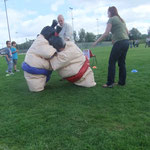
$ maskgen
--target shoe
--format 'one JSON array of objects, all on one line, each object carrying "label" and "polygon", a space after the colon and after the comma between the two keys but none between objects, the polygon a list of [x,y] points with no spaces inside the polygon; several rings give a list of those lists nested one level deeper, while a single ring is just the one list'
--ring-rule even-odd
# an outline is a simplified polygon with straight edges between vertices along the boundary
[{"label": "shoe", "polygon": [[112,85],[116,86],[120,85],[116,82]]},{"label": "shoe", "polygon": [[6,73],[6,77],[10,76],[9,72],[7,75]]},{"label": "shoe", "polygon": [[7,73],[8,73],[8,70],[4,71]]},{"label": "shoe", "polygon": [[12,72],[8,74],[13,75],[15,74]]},{"label": "shoe", "polygon": [[11,72],[7,74],[6,73],[6,77],[10,76],[11,75],[15,75],[13,74],[15,73]]},{"label": "shoe", "polygon": [[105,84],[101,87],[106,88],[113,88],[114,84],[109,85]]},{"label": "shoe", "polygon": [[17,69],[16,71],[15,69],[15,72],[19,72],[21,71]]},{"label": "shoe", "polygon": [[125,86],[125,84],[114,83],[113,85],[116,86]]}]

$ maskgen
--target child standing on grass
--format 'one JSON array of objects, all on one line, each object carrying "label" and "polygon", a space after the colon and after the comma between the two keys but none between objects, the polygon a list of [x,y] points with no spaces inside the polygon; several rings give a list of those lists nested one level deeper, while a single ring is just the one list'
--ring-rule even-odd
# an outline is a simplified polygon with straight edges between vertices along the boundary
[{"label": "child standing on grass", "polygon": [[9,73],[5,75],[8,76],[15,74],[12,72],[13,66],[12,56],[11,49],[11,42],[10,41],[6,41],[7,48],[6,46],[5,51],[5,55],[8,66],[8,70],[5,72]]},{"label": "child standing on grass", "polygon": [[17,66],[18,54],[18,50],[16,48],[16,42],[14,41],[13,40],[11,49],[13,61],[14,70],[15,72],[19,72],[19,69],[18,71]]}]

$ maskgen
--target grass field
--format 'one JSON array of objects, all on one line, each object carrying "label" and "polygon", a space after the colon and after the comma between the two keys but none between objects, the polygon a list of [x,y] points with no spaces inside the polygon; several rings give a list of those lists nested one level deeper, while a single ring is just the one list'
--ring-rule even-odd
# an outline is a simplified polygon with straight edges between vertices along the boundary
[{"label": "grass field", "polygon": [[[106,82],[108,59],[111,47],[102,47],[96,48],[92,51],[97,57],[98,62],[97,69],[93,70],[95,74],[95,79],[97,83],[97,86],[93,88],[86,88],[78,87],[66,81],[59,81],[60,79],[56,72],[53,72],[51,79],[43,92],[35,93],[30,93],[23,75],[23,71],[17,73],[13,76],[5,77],[5,71],[7,66],[4,58],[0,58],[0,150],[149,150],[150,148],[150,48],[145,48],[141,44],[139,48],[129,49],[127,57],[127,83],[125,87],[115,87],[111,89],[105,89],[100,86]],[[18,66],[21,71],[21,64],[24,59],[24,55],[20,55]],[[139,73],[131,73],[131,69],[137,69]],[[117,82],[118,74],[118,68],[117,66],[116,80]]]}]

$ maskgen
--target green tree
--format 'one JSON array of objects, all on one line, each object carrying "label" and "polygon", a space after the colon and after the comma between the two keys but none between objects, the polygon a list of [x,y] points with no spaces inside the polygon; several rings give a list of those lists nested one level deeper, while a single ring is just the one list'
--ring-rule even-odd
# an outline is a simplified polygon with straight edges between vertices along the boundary
[{"label": "green tree", "polygon": [[147,38],[147,34],[142,34],[141,37],[141,39],[146,39]]},{"label": "green tree", "polygon": [[87,32],[85,36],[85,42],[94,42],[96,37],[93,33],[91,33]]},{"label": "green tree", "polygon": [[86,34],[84,29],[83,28],[81,29],[80,30],[78,34],[79,36],[79,42],[85,42],[85,36]]},{"label": "green tree", "polygon": [[17,44],[17,48],[20,50],[22,50],[29,49],[32,44],[34,40],[30,40],[23,43],[19,44]]},{"label": "green tree", "polygon": [[77,34],[75,30],[73,33],[73,35],[74,41],[77,42],[79,40]]},{"label": "green tree", "polygon": [[139,29],[133,28],[129,31],[132,36],[134,40],[139,39],[140,39],[142,34],[137,30]]}]

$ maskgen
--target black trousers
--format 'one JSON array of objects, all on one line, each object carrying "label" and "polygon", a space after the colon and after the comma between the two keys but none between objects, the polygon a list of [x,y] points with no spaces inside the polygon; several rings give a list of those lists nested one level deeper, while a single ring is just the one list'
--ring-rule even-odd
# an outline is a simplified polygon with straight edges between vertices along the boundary
[{"label": "black trousers", "polygon": [[129,46],[129,40],[123,40],[116,42],[113,46],[111,51],[109,59],[108,74],[107,81],[107,85],[110,85],[114,83],[115,75],[116,62],[118,62],[119,70],[119,79],[118,83],[121,85],[125,85],[126,77],[126,66],[125,62],[126,56]]}]

